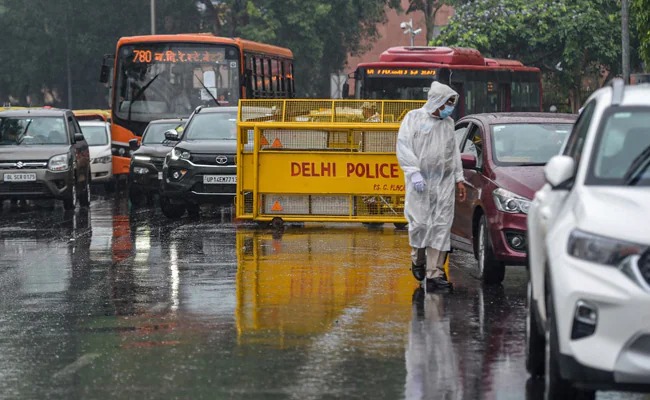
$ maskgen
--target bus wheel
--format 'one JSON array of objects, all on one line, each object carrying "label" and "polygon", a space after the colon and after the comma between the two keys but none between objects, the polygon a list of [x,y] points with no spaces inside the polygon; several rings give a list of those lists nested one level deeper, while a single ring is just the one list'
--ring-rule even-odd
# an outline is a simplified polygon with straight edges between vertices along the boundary
[{"label": "bus wheel", "polygon": [[407,223],[394,223],[394,226],[396,230],[406,230],[408,225]]}]

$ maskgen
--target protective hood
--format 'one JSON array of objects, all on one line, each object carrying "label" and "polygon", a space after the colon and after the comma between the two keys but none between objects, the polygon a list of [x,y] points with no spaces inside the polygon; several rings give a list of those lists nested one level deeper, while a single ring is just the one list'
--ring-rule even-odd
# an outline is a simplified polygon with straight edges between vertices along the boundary
[{"label": "protective hood", "polygon": [[436,81],[434,81],[431,86],[428,93],[428,99],[423,108],[430,115],[440,108],[443,105],[452,97],[454,96],[458,99],[458,93],[456,92],[448,86],[440,83]]}]

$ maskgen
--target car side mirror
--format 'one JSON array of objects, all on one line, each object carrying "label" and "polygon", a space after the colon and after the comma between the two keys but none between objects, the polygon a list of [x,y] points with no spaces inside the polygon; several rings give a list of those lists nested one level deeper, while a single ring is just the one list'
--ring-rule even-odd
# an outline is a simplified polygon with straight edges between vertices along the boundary
[{"label": "car side mirror", "polygon": [[84,135],[81,133],[75,133],[73,138],[75,142],[84,141],[85,139]]},{"label": "car side mirror", "polygon": [[104,65],[101,66],[100,73],[99,82],[104,84],[108,83],[109,80],[110,68],[109,66],[104,64]]},{"label": "car side mirror", "polygon": [[134,151],[138,149],[139,148],[139,144],[137,139],[133,138],[135,139],[130,139],[128,143],[129,143],[129,148]]},{"label": "car side mirror", "polygon": [[477,161],[476,157],[472,154],[461,154],[461,161],[463,169],[468,169],[475,170],[477,165]]},{"label": "car side mirror", "polygon": [[573,158],[565,155],[557,155],[550,159],[544,168],[545,179],[555,190],[575,176],[575,162]]},{"label": "car side mirror", "polygon": [[165,131],[165,139],[168,140],[175,141],[179,141],[180,139],[178,132],[174,129],[170,129],[170,130]]}]

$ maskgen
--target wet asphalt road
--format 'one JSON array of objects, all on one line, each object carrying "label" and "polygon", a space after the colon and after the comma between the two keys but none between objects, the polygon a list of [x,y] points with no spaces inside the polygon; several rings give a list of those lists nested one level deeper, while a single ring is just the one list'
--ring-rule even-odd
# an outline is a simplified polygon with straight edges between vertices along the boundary
[{"label": "wet asphalt road", "polygon": [[[539,382],[530,383],[524,367],[525,269],[509,268],[504,286],[483,288],[475,277],[475,259],[463,252],[452,254],[451,279],[456,286],[453,294],[423,296],[409,272],[407,234],[388,225],[377,231],[356,225],[290,227],[281,235],[234,224],[222,210],[207,210],[199,220],[168,221],[154,208],[130,211],[126,201],[97,196],[89,209],[66,214],[59,204],[52,210],[31,205],[13,209],[6,201],[0,215],[0,399],[82,398],[291,399],[369,398],[374,399],[539,399]],[[642,396],[606,393],[600,399],[646,399]]]}]

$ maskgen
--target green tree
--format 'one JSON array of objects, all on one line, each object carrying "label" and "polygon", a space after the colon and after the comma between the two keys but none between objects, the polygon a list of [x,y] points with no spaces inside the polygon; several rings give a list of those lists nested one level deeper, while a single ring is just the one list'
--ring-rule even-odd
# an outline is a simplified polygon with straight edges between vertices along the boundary
[{"label": "green tree", "polygon": [[635,27],[638,33],[639,46],[638,47],[638,55],[646,65],[650,65],[650,0],[632,0],[630,12],[631,20]]},{"label": "green tree", "polygon": [[425,17],[425,30],[427,43],[433,40],[435,32],[435,23],[437,14],[443,6],[447,5],[450,6],[458,6],[466,3],[471,0],[409,0],[409,5],[406,10],[406,14],[409,14],[413,12],[422,12]]},{"label": "green tree", "polygon": [[71,103],[73,107],[106,107],[107,89],[98,82],[98,74],[103,54],[113,53],[118,38],[125,35],[143,34],[149,32],[148,3],[125,0],[63,0],[55,2],[47,2],[36,0],[3,0],[0,12],[0,47],[4,62],[0,63],[0,100],[7,101],[9,95],[18,100],[18,105],[43,105],[49,94],[54,96],[54,105],[64,107]]},{"label": "green tree", "polygon": [[597,77],[598,72],[605,69],[615,73],[620,70],[621,37],[620,4],[607,0],[555,0],[546,2],[532,2],[525,0],[478,0],[459,6],[454,17],[436,40],[434,44],[473,47],[492,57],[518,59],[528,65],[540,67],[558,87],[566,88],[572,110],[577,111],[583,99],[582,87],[585,76]]},{"label": "green tree", "polygon": [[216,35],[237,36],[287,47],[293,51],[295,57],[296,79],[297,89],[300,96],[318,97],[329,96],[330,73],[342,71],[349,54],[355,55],[364,51],[377,37],[377,24],[384,22],[386,17],[385,12],[387,7],[400,8],[399,0],[286,0],[282,1],[270,0],[223,0],[209,11],[219,19],[213,26],[217,27]]}]

